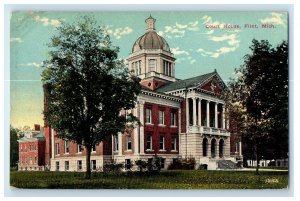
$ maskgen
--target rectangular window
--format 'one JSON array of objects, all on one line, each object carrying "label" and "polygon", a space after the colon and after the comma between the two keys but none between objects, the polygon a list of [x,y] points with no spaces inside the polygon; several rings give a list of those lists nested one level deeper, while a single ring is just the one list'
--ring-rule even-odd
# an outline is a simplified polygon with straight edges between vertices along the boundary
[{"label": "rectangular window", "polygon": [[146,123],[150,123],[151,125],[152,121],[152,113],[150,108],[146,108]]},{"label": "rectangular window", "polygon": [[78,144],[77,147],[77,151],[78,153],[82,153],[83,148],[82,144]]},{"label": "rectangular window", "polygon": [[96,170],[96,160],[91,160],[91,166],[92,170]]},{"label": "rectangular window", "polygon": [[141,60],[138,61],[139,70],[139,74],[142,74],[141,69]]},{"label": "rectangular window", "polygon": [[64,141],[64,147],[65,149],[64,148],[64,153],[69,153],[69,141]]},{"label": "rectangular window", "polygon": [[96,147],[95,143],[92,147],[91,151],[94,152],[96,152]]},{"label": "rectangular window", "polygon": [[160,109],[159,114],[159,123],[160,125],[164,125],[164,111],[161,111]]},{"label": "rectangular window", "polygon": [[113,136],[114,147],[114,151],[118,151],[118,136]]},{"label": "rectangular window", "polygon": [[77,170],[82,170],[82,160],[78,160],[77,163]]},{"label": "rectangular window", "polygon": [[152,135],[150,134],[147,135],[146,144],[146,149],[148,150],[152,150]]},{"label": "rectangular window", "polygon": [[164,169],[165,167],[165,159],[163,158],[162,157],[160,161],[161,169]]},{"label": "rectangular window", "polygon": [[171,140],[171,150],[176,151],[177,150],[176,147],[177,149],[176,145],[176,141],[177,141],[176,137],[172,137]]},{"label": "rectangular window", "polygon": [[126,146],[127,150],[131,150],[132,148],[132,141],[131,136],[126,136],[126,142],[127,148]]},{"label": "rectangular window", "polygon": [[175,112],[171,112],[171,126],[176,126],[176,113]]},{"label": "rectangular window", "polygon": [[60,148],[59,143],[55,143],[55,154],[58,155],[60,154]]},{"label": "rectangular window", "polygon": [[59,171],[59,161],[56,161],[56,171]]},{"label": "rectangular window", "polygon": [[69,169],[69,161],[65,161],[65,171],[68,171]]},{"label": "rectangular window", "polygon": [[164,143],[165,139],[163,135],[160,135],[159,140],[159,149],[161,150],[165,150],[165,148]]},{"label": "rectangular window", "polygon": [[125,159],[125,166],[126,170],[132,169],[131,168],[131,160],[129,159]]},{"label": "rectangular window", "polygon": [[154,71],[155,71],[156,67],[156,60],[154,59],[149,59],[149,72]]}]

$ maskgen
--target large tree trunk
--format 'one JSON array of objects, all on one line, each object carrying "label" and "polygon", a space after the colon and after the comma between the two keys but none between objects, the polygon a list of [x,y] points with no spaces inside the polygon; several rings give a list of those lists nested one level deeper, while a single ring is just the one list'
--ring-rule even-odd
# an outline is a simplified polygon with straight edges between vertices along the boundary
[{"label": "large tree trunk", "polygon": [[90,179],[91,177],[91,173],[90,160],[91,152],[91,148],[90,146],[86,146],[86,173],[85,177],[86,179]]},{"label": "large tree trunk", "polygon": [[256,148],[256,173],[258,176],[259,172],[259,164],[260,160],[258,150],[257,145],[255,146]]}]

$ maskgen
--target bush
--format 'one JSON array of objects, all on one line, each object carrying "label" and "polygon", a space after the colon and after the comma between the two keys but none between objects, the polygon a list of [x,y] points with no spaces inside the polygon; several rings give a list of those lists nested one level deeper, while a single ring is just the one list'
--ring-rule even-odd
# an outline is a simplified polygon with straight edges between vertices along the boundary
[{"label": "bush", "polygon": [[187,157],[189,158],[179,159],[180,158],[173,159],[173,162],[168,166],[168,170],[193,170],[195,168],[195,164],[196,164],[195,158],[191,157]]},{"label": "bush", "polygon": [[107,174],[119,174],[121,173],[123,168],[124,168],[124,165],[121,163],[116,163],[116,161],[112,160],[111,162],[103,165],[103,172]]},{"label": "bush", "polygon": [[199,169],[200,170],[207,170],[208,166],[207,164],[200,164]]},{"label": "bush", "polygon": [[135,163],[138,167],[140,172],[144,172],[142,171],[147,168],[147,162],[143,160],[139,160],[135,161]]}]

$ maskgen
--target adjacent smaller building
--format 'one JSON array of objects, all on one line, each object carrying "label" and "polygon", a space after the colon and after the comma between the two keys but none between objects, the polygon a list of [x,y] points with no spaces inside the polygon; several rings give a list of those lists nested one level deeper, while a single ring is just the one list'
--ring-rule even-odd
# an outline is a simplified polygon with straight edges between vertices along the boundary
[{"label": "adjacent smaller building", "polygon": [[18,140],[19,144],[19,157],[18,170],[33,170],[31,171],[38,170],[44,170],[45,166],[45,145],[44,128],[40,129],[40,126],[36,125],[35,126],[35,130],[26,132],[23,138],[22,138]]}]

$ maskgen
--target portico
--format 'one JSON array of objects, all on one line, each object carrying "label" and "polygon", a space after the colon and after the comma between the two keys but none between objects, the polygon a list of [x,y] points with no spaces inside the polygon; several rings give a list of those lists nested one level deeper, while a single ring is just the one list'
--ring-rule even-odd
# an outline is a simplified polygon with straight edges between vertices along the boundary
[{"label": "portico", "polygon": [[189,97],[185,100],[186,102],[186,106],[187,128],[187,133],[204,133],[218,135],[229,136],[226,130],[225,111],[225,103],[218,100],[218,101],[211,99],[204,98],[200,96],[193,96]]}]

